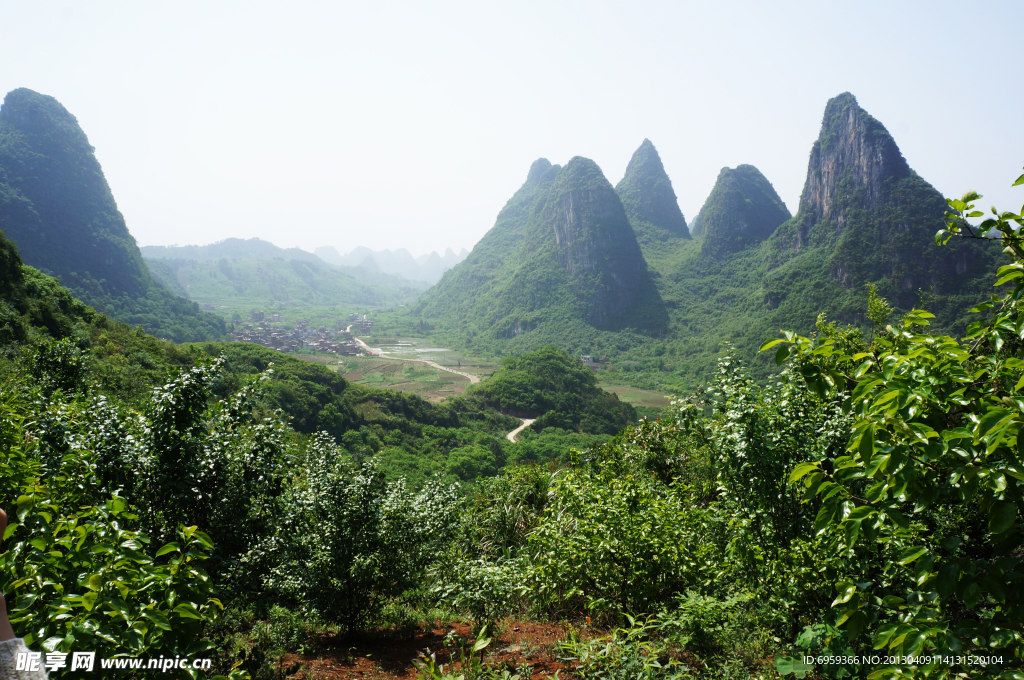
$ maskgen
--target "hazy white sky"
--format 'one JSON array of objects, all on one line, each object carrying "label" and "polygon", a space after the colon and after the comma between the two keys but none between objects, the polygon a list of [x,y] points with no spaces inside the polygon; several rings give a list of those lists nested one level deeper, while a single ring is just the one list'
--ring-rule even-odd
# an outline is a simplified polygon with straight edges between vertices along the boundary
[{"label": "hazy white sky", "polygon": [[637,2],[340,2],[0,0],[0,92],[24,86],[55,97],[77,117],[95,149],[128,226],[140,245],[208,243],[225,238],[258,236],[285,247],[407,248],[414,253],[473,246],[524,179],[531,162],[541,156],[560,164],[577,154],[593,158],[614,185],[643,137],[651,138],[661,155],[688,221],[696,215],[722,166],[753,163],[765,174],[794,212],[827,98],[848,90],[889,129],[912,167],[947,196],[975,188],[1002,209],[1019,209],[1024,190],[1009,188],[1024,164],[1024,79],[1019,63],[1024,2],[1002,2]]}]

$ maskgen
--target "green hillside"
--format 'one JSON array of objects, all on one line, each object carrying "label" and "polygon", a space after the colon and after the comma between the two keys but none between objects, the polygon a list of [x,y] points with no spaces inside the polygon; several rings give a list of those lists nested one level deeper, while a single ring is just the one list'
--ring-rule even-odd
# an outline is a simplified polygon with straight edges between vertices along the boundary
[{"label": "green hillside", "polygon": [[536,419],[531,427],[538,433],[549,426],[595,434],[615,434],[628,425],[636,421],[636,412],[632,406],[619,400],[617,396],[600,389],[592,371],[577,360],[552,345],[519,357],[503,359],[501,368],[485,381],[469,388],[467,395],[481,395],[486,404],[503,412]]},{"label": "green hillside", "polygon": [[172,259],[146,259],[155,275],[170,288],[182,291],[192,300],[206,304],[237,306],[247,304],[258,305],[289,302],[304,305],[352,304],[378,306],[414,299],[419,291],[413,287],[390,288],[362,282],[326,263],[309,260],[256,259],[207,261]]},{"label": "green hillside", "polygon": [[[796,215],[792,217],[768,181],[754,166],[724,169],[693,225],[696,237],[689,239],[665,226],[685,224],[670,208],[671,185],[649,140],[635,153],[619,190],[650,267],[629,258],[631,244],[621,246],[627,257],[609,259],[606,278],[572,279],[536,254],[556,252],[561,225],[580,213],[565,192],[569,176],[539,160],[528,178],[466,261],[449,271],[409,314],[381,318],[382,328],[411,328],[411,321],[436,329],[438,340],[460,347],[514,355],[552,343],[572,353],[601,355],[611,359],[601,379],[652,389],[684,392],[710,377],[723,342],[733,343],[761,378],[776,368],[755,349],[781,327],[812,333],[820,312],[841,324],[866,325],[867,282],[901,311],[924,305],[936,314],[938,327],[956,332],[966,327],[966,311],[990,291],[989,273],[999,257],[996,245],[959,242],[940,248],[933,241],[947,207],[941,195],[911,169],[886,129],[846,93],[828,101],[819,138],[811,149],[806,185]],[[657,295],[637,296],[649,305],[635,305],[628,326],[612,327],[591,322],[573,304],[585,297],[577,286],[588,285],[594,299],[632,291],[637,284],[612,272],[624,272],[624,261],[638,281],[653,281]],[[606,216],[621,214],[610,200],[602,204]],[[661,214],[660,225],[649,221]]]},{"label": "green hillside", "polygon": [[16,343],[23,343],[39,332],[55,337],[85,335],[87,326],[95,315],[94,311],[76,299],[52,278],[24,265],[16,246],[0,230],[0,348],[11,346]]},{"label": "green hillside", "polygon": [[218,338],[227,333],[221,318],[201,312],[196,304],[175,295],[154,280],[121,216],[92,148],[76,120],[56,99],[22,88],[8,93],[0,110],[0,226],[17,245],[25,262],[61,280],[77,297],[98,310],[131,324],[140,324],[151,333],[177,340]]}]

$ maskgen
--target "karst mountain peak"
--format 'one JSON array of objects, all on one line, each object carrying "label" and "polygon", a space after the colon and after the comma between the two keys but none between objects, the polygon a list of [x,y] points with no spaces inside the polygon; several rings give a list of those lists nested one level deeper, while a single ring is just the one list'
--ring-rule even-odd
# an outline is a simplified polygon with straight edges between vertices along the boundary
[{"label": "karst mountain peak", "polygon": [[223,319],[201,311],[195,303],[177,296],[155,280],[126,224],[87,137],[75,117],[56,98],[21,87],[7,94],[0,109],[0,227],[17,247],[25,263],[59,279],[82,301],[160,336],[179,341],[217,338],[227,332]]},{"label": "karst mountain peak", "polygon": [[615,188],[642,245],[647,241],[665,241],[677,238],[690,239],[690,232],[685,219],[680,209],[674,189],[654,144],[646,137],[633,154],[622,179]]},{"label": "karst mountain peak", "polygon": [[871,281],[895,304],[908,309],[920,304],[921,291],[931,294],[955,294],[958,280],[975,278],[991,264],[984,248],[976,244],[955,242],[941,248],[935,245],[934,234],[944,226],[945,201],[942,195],[910,167],[886,127],[859,105],[853,94],[845,92],[827,101],[819,134],[810,151],[806,180],[796,216],[772,234],[767,265],[769,269],[803,251],[820,253],[812,258],[794,258],[793,263],[808,260],[799,266],[820,268],[844,290],[858,290]]},{"label": "karst mountain peak", "polygon": [[876,212],[882,208],[886,197],[886,185],[913,174],[896,143],[883,124],[862,108],[851,93],[845,92],[829,100],[825,109],[820,136],[812,148],[805,187],[800,200],[800,212],[806,213],[815,220],[835,218],[841,222],[846,205],[840,184],[847,181],[860,188],[864,194],[859,199],[860,207]]},{"label": "karst mountain peak", "polygon": [[492,337],[514,340],[528,346],[557,340],[558,329],[568,323],[580,328],[603,329],[663,327],[667,316],[620,198],[595,161],[576,155],[563,168],[542,158],[534,162],[524,183],[499,214],[495,224],[467,257],[421,298],[416,312],[460,325],[460,319],[480,319],[479,329]]},{"label": "karst mountain peak", "polygon": [[701,250],[703,255],[718,258],[760,243],[770,236],[777,227],[791,218],[791,214],[771,184],[755,166],[746,164],[731,168],[722,168],[713,189],[691,226],[695,236],[702,236]]}]

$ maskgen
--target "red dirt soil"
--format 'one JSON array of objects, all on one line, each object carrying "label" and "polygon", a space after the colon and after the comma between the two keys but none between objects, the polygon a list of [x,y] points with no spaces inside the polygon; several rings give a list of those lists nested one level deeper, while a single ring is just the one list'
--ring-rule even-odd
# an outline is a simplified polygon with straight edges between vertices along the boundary
[{"label": "red dirt soil", "polygon": [[[459,650],[444,648],[444,639],[453,629],[463,638],[472,641],[471,625],[459,622],[447,628],[436,628],[429,632],[419,631],[412,637],[403,637],[396,633],[380,633],[359,638],[345,639],[339,636],[322,639],[315,652],[302,655],[288,654],[281,665],[289,670],[300,664],[288,677],[298,679],[335,680],[357,678],[388,680],[396,678],[411,679],[418,676],[412,661],[425,654],[434,653],[439,664],[449,665],[453,653],[458,669]],[[559,669],[563,675],[571,668],[555,659],[552,645],[564,636],[565,630],[562,625],[510,620],[501,622],[498,631],[485,651],[485,660],[488,665],[507,668],[513,672],[525,662],[533,668],[531,680],[553,678]]]}]

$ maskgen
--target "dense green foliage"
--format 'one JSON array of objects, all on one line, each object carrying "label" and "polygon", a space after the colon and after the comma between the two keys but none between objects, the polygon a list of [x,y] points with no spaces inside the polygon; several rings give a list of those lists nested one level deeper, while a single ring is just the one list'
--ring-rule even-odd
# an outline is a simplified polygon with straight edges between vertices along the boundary
[{"label": "dense green foliage", "polygon": [[574,358],[552,345],[519,357],[503,359],[501,368],[486,381],[470,388],[466,395],[481,395],[488,406],[493,406],[503,412],[536,419],[531,427],[538,432],[551,427],[597,434],[614,434],[636,419],[635,409],[630,405],[619,401],[618,397],[599,388],[593,371]]},{"label": "dense green foliage", "polygon": [[132,325],[141,324],[147,331],[178,341],[221,338],[226,332],[222,319],[200,311],[196,304],[176,296],[154,280],[123,220],[91,147],[74,117],[53,98],[22,88],[8,93],[0,110],[0,226],[17,245],[26,262],[48,274],[59,277],[75,296],[98,310]]},{"label": "dense green foliage", "polygon": [[86,325],[96,317],[95,312],[74,298],[70,292],[59,285],[56,280],[24,265],[17,249],[0,230],[0,345],[25,342],[38,329],[54,337],[85,334]]},{"label": "dense green foliage", "polygon": [[407,491],[403,480],[387,483],[384,475],[374,464],[358,465],[328,436],[319,435],[307,451],[304,475],[283,498],[282,507],[286,510],[278,531],[265,548],[275,566],[266,582],[268,590],[276,590],[302,604],[314,614],[342,624],[347,631],[360,631],[374,621],[387,601],[415,587],[437,550],[448,541],[454,525],[455,497],[452,488],[431,482],[415,496]]}]

